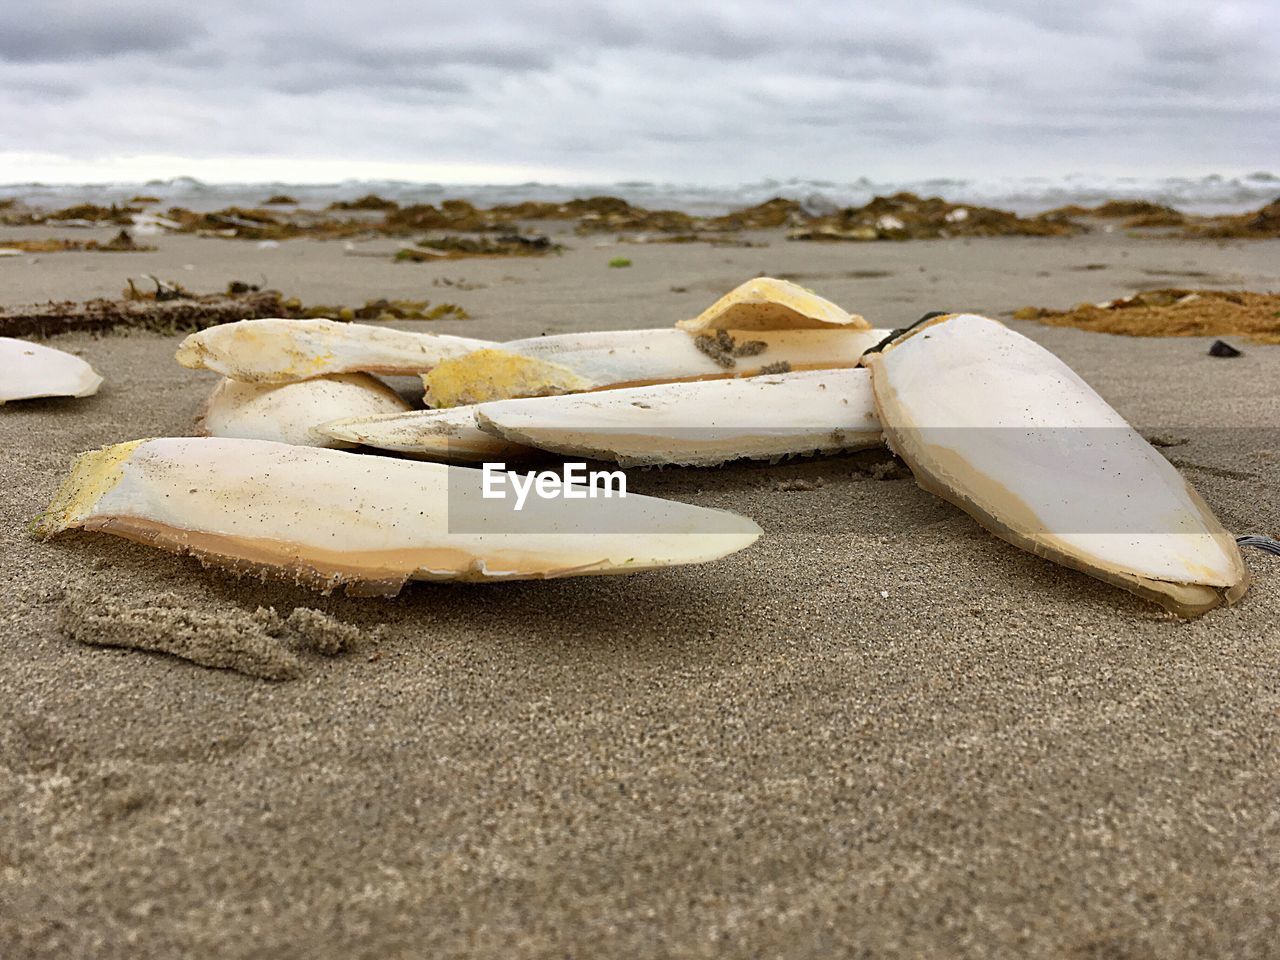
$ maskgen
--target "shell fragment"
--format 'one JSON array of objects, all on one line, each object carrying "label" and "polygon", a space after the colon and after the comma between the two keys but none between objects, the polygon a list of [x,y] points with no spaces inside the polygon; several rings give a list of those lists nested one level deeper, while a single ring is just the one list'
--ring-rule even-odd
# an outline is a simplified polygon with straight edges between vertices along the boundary
[{"label": "shell fragment", "polygon": [[759,276],[740,285],[714,303],[696,318],[679,322],[677,326],[690,331],[738,330],[788,330],[844,327],[867,330],[870,326],[862,316],[848,313],[835,304],[790,281]]},{"label": "shell fragment", "polygon": [[510,400],[480,405],[474,414],[480,426],[506,439],[567,455],[617,461],[621,464],[710,466],[738,458],[771,459],[796,454],[825,453],[879,446],[883,441],[867,371],[862,369],[810,371],[739,379],[670,384],[528,400]]},{"label": "shell fragment", "polygon": [[521,397],[542,396],[682,381],[691,381],[810,369],[827,369],[857,366],[864,351],[879,342],[889,331],[837,328],[765,331],[717,331],[711,334],[693,334],[674,328],[568,334],[518,340],[456,360],[443,362],[423,377],[427,404],[434,407],[447,407]]},{"label": "shell fragment", "polygon": [[394,596],[406,580],[502,580],[629,572],[717,559],[751,545],[762,531],[752,521],[730,513],[637,495],[596,499],[529,499],[520,512],[508,500],[487,498],[479,470],[259,441],[212,438],[169,438],[128,442],[81,455],[47,512],[35,522],[36,532],[49,536],[73,528],[102,531],[239,570],[277,574],[326,590],[345,584],[351,592]]},{"label": "shell fragment", "polygon": [[200,421],[201,430],[206,436],[267,440],[306,446],[341,448],[355,445],[318,430],[319,426],[337,418],[402,413],[412,408],[396,392],[373,376],[366,374],[342,374],[283,384],[244,383],[224,378],[212,392]]},{"label": "shell fragment", "polygon": [[66,352],[21,339],[0,337],[0,406],[9,401],[49,397],[87,397],[96,393],[104,379],[84,360]]},{"label": "shell fragment", "polygon": [[209,369],[235,380],[247,382],[290,382],[339,373],[362,372],[390,375],[419,375],[444,360],[493,346],[492,342],[442,334],[416,333],[358,323],[339,322],[321,319],[262,319],[223,324],[189,335],[181,344],[175,357],[184,367]]},{"label": "shell fragment", "polygon": [[421,410],[377,416],[348,418],[325,424],[318,429],[336,441],[392,451],[425,459],[464,462],[507,460],[528,456],[532,452],[528,447],[502,439],[479,428],[475,421],[473,405],[439,410]]},{"label": "shell fragment", "polygon": [[1182,616],[1194,616],[1243,596],[1249,580],[1234,540],[1175,468],[1063,362],[1033,341],[995,321],[974,315],[949,315],[918,328],[866,361],[872,373],[876,404],[890,445],[910,466],[921,486],[959,506],[998,536],[1018,546],[1151,599]]}]

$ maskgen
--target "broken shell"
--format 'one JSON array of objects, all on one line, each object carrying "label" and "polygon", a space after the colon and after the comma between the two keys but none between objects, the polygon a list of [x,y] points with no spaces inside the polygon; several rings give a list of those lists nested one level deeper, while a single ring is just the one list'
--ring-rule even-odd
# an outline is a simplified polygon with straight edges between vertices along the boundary
[{"label": "broken shell", "polygon": [[1177,470],[1062,361],[1033,341],[995,321],[974,315],[945,315],[919,327],[878,354],[868,355],[877,407],[891,447],[908,463],[921,487],[957,505],[998,536],[1018,546],[1131,591],[1188,618],[1242,597],[1249,579],[1234,540]]},{"label": "broken shell", "polygon": [[676,326],[689,331],[724,330],[778,330],[819,329],[833,326],[867,330],[871,325],[861,316],[848,313],[837,305],[792,282],[768,277],[758,277],[742,284],[718,300],[696,318],[679,322]]},{"label": "broken shell", "polygon": [[184,367],[209,369],[235,380],[247,382],[290,382],[339,373],[360,372],[384,374],[418,375],[434,367],[440,361],[492,346],[489,341],[439,334],[407,332],[390,328],[321,319],[262,319],[223,324],[189,335],[181,344],[175,357]]},{"label": "broken shell", "polygon": [[422,376],[426,404],[439,408],[471,405],[493,399],[554,395],[591,389],[593,384],[564,365],[526,357],[510,351],[503,349],[482,349],[442,363]]},{"label": "broken shell", "polygon": [[244,383],[224,378],[213,390],[200,421],[201,432],[206,436],[267,440],[306,446],[341,448],[353,445],[329,435],[317,428],[335,419],[400,413],[412,409],[396,392],[376,378],[367,374],[343,374],[284,384]]},{"label": "broken shell", "polygon": [[507,460],[525,456],[531,452],[528,447],[502,439],[480,429],[475,422],[473,405],[439,410],[419,410],[368,417],[348,418],[324,424],[318,429],[336,441],[362,445],[401,453],[425,459],[464,462]]},{"label": "broken shell", "polygon": [[9,401],[47,397],[85,397],[95,394],[104,380],[86,361],[66,352],[28,341],[0,336],[0,406]]},{"label": "broken shell", "polygon": [[883,440],[874,405],[869,373],[862,369],[842,369],[661,385],[537,399],[504,401],[477,406],[475,416],[480,426],[506,439],[566,455],[616,461],[622,464],[709,466],[736,459],[772,459],[795,454],[826,453],[879,446]]},{"label": "broken shell", "polygon": [[751,545],[762,532],[751,520],[726,512],[636,495],[580,499],[529,498],[522,511],[513,510],[511,500],[483,497],[482,471],[253,440],[213,438],[170,438],[127,442],[81,455],[46,513],[36,520],[35,531],[47,537],[72,528],[105,532],[237,570],[277,574],[326,591],[345,584],[352,593],[395,595],[407,579],[442,580],[524,579],[627,572],[717,559]]},{"label": "broken shell", "polygon": [[754,375],[758,373],[857,366],[864,351],[882,340],[889,332],[846,328],[766,331],[718,331],[713,335],[693,335],[674,328],[555,335],[514,341],[457,360],[445,361],[424,376],[427,405],[438,408],[521,397],[543,396],[672,382]]}]

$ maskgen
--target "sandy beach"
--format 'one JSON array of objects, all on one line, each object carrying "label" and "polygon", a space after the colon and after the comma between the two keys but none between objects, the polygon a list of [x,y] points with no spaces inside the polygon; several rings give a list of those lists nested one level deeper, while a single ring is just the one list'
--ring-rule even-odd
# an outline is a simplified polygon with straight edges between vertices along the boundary
[{"label": "sandy beach", "polygon": [[[831,957],[1276,958],[1280,943],[1280,558],[1247,552],[1254,585],[1241,604],[1183,623],[1133,596],[1010,547],[919,487],[885,452],[710,469],[629,470],[629,489],[746,514],[766,530],[755,547],[713,564],[610,578],[468,586],[412,584],[395,600],[349,598],[233,576],[105,535],[74,534],[39,543],[26,533],[79,452],[132,438],[188,435],[216,377],[173,362],[178,336],[122,331],[49,340],[91,362],[107,381],[95,398],[13,403],[0,408],[0,571],[0,957]],[[241,279],[309,302],[357,305],[382,297],[459,303],[471,318],[398,326],[500,340],[579,330],[669,327],[755,274],[793,279],[883,327],[903,326],[930,310],[971,310],[1006,320],[1059,355],[1180,467],[1232,533],[1280,534],[1280,348],[1231,338],[1244,357],[1211,359],[1206,338],[1129,339],[1008,319],[1023,305],[1065,307],[1161,287],[1280,290],[1280,240],[1213,242],[1094,232],[1085,236],[870,243],[800,243],[772,230],[745,234],[760,245],[627,244],[573,235],[560,223],[561,256],[393,263],[396,242],[283,241],[277,248],[187,235],[149,237],[154,253],[56,253],[0,260],[0,305],[119,296],[128,278],[150,273],[205,293]],[[183,609],[233,622],[262,608],[319,610],[364,633],[349,653],[297,652],[298,678],[276,683],[155,653],[80,645],[57,627],[68,597],[145,607],[167,593]],[[66,230],[2,228],[5,239],[66,235]]]}]

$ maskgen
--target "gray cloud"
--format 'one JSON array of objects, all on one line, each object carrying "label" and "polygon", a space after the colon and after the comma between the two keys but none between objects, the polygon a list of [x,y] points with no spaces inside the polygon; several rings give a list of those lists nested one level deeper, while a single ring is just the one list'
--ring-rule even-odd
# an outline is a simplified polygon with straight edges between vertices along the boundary
[{"label": "gray cloud", "polygon": [[205,33],[198,19],[165,6],[119,3],[106,10],[101,4],[82,3],[71,0],[44,0],[37,4],[14,5],[0,9],[0,60],[15,63],[42,63],[97,59],[137,53],[162,54],[184,49]]},{"label": "gray cloud", "polygon": [[744,180],[766,175],[835,177],[1057,172],[1145,167],[1135,173],[1275,167],[1280,123],[1280,30],[1266,0],[1220,0],[1212,5],[1171,0],[946,0],[896,3],[741,0],[566,3],[561,0],[491,0],[485,4],[216,0],[180,7],[154,0],[100,4],[91,0],[48,0],[0,12],[0,112],[11,120],[0,131],[0,152],[36,152],[90,159],[145,154],[470,164],[562,171],[565,177]]}]

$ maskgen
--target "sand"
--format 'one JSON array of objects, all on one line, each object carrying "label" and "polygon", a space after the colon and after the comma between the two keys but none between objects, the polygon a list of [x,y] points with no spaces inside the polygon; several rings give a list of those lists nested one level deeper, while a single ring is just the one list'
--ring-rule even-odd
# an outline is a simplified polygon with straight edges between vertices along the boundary
[{"label": "sand", "polygon": [[[767,530],[756,547],[715,564],[615,578],[479,586],[413,585],[394,601],[319,596],[291,586],[244,580],[107,536],[72,535],[37,544],[25,534],[77,451],[137,437],[188,433],[214,377],[172,363],[176,338],[145,334],[58,338],[108,377],[99,397],[11,404],[0,410],[0,565],[0,957],[862,957],[1269,958],[1280,951],[1280,557],[1247,554],[1255,585],[1242,604],[1185,624],[1122,592],[1004,545],[873,454],[712,469],[630,470],[629,489],[747,513]],[[1001,316],[1029,302],[1062,308],[1161,286],[1280,289],[1280,244],[1138,240],[1118,235],[863,245],[786,243],[775,231],[747,250],[698,245],[606,246],[570,236],[563,256],[418,265],[344,256],[342,244],[295,241],[274,248],[189,237],[157,237],[155,254],[68,253],[0,263],[5,303],[116,294],[127,273],[156,272],[200,291],[260,279],[310,302],[359,304],[379,296],[458,301],[474,319],[402,326],[497,338],[598,327],[667,326],[759,271],[793,278],[883,326],[904,325],[930,309],[977,309]],[[1209,358],[1207,338],[1134,339],[1016,323],[1065,359],[1142,430],[1158,437],[1233,532],[1280,534],[1280,347],[1244,344],[1240,359]],[[57,628],[62,597],[100,595],[133,609],[171,592],[194,613],[228,622],[264,607],[319,610],[370,639],[334,658],[295,648],[300,677],[279,683],[197,666],[171,655],[78,644]],[[635,266],[606,268],[621,251]]]}]

